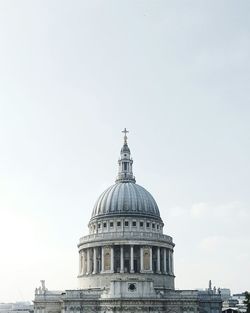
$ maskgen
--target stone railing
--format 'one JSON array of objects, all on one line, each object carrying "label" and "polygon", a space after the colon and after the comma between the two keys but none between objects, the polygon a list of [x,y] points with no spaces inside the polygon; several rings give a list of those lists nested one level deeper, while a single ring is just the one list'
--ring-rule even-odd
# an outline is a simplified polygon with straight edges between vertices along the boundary
[{"label": "stone railing", "polygon": [[217,292],[214,292],[209,290],[207,291],[199,291],[198,296],[199,300],[202,301],[206,301],[204,302],[211,301],[222,301],[221,298],[221,294]]},{"label": "stone railing", "polygon": [[98,289],[92,289],[90,290],[86,289],[84,290],[66,290],[64,296],[65,298],[70,299],[77,299],[92,298],[96,298],[100,297],[100,296],[103,291],[104,290]]},{"label": "stone railing", "polygon": [[161,294],[162,298],[172,299],[172,300],[176,299],[187,300],[194,300],[194,299],[198,300],[202,302],[219,301],[221,301],[221,296],[218,294],[210,293],[206,291],[190,290],[184,290],[166,291],[166,292],[158,290],[158,294]]},{"label": "stone railing", "polygon": [[170,299],[178,298],[183,299],[195,299],[193,298],[199,299],[199,301],[209,302],[210,301],[221,301],[221,296],[220,294],[207,291],[189,290],[177,290],[173,291],[167,291],[165,294],[166,297]]},{"label": "stone railing", "polygon": [[80,238],[79,246],[80,245],[84,243],[96,241],[101,240],[99,241],[112,240],[137,240],[137,239],[141,240],[145,239],[148,240],[152,240],[157,241],[155,240],[163,241],[168,243],[172,243],[172,237],[159,233],[144,232],[130,231],[119,231],[121,232],[116,232],[93,234],[87,235]]},{"label": "stone railing", "polygon": [[98,289],[97,287],[96,289],[92,288],[94,289],[74,290],[68,290],[54,293],[50,291],[45,292],[42,294],[36,294],[35,297],[34,301],[37,302],[59,302],[63,299],[79,299],[92,298],[96,298],[100,297],[100,296],[103,291],[102,289]]},{"label": "stone railing", "polygon": [[158,288],[157,293],[159,294],[164,298],[175,300],[178,299],[186,300],[197,299],[198,297],[198,291],[196,290],[176,290],[172,291],[170,290],[163,292],[165,291],[160,291]]},{"label": "stone railing", "polygon": [[41,293],[36,293],[35,296],[35,301],[53,301],[61,299],[64,293],[63,291],[45,291]]}]

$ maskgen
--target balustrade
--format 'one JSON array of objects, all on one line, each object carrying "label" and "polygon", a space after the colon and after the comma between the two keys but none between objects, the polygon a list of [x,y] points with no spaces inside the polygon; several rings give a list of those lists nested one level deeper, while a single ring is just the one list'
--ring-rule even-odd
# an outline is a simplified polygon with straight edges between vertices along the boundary
[{"label": "balustrade", "polygon": [[116,232],[113,232],[92,234],[81,237],[79,245],[83,244],[88,242],[88,243],[102,239],[103,240],[111,240],[116,239],[114,240],[132,239],[130,238],[137,239],[144,239],[157,240],[161,240],[172,244],[172,237],[160,233],[142,232],[124,231],[118,232],[120,231]]}]

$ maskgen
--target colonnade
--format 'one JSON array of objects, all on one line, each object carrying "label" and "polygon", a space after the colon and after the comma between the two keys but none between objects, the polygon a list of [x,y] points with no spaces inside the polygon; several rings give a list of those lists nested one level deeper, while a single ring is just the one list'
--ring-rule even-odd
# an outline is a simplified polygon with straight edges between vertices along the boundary
[{"label": "colonnade", "polygon": [[109,246],[99,246],[91,248],[87,248],[80,251],[79,256],[79,274],[84,275],[108,273],[153,273],[174,275],[173,264],[173,250],[165,247],[133,245],[111,245]]}]

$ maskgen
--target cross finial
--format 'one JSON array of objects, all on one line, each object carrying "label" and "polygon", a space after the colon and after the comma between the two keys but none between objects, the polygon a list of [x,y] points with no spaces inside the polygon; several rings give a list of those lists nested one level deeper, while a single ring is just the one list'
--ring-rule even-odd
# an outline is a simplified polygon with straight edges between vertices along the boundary
[{"label": "cross finial", "polygon": [[129,133],[129,132],[125,127],[124,130],[121,132],[124,133],[124,144],[127,144],[127,133]]}]

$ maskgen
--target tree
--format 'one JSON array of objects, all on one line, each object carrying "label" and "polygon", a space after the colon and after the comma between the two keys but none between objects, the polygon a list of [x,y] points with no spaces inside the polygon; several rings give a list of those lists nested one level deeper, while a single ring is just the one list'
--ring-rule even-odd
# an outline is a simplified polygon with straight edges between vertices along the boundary
[{"label": "tree", "polygon": [[247,290],[245,293],[245,297],[244,304],[248,305],[247,306],[247,310],[246,313],[250,313],[250,294]]}]

